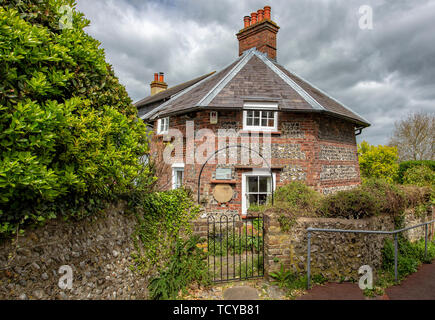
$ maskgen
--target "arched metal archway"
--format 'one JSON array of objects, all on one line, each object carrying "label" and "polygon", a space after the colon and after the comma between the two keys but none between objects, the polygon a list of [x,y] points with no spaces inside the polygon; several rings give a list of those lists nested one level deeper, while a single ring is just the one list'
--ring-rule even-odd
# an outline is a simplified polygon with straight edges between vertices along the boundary
[{"label": "arched metal archway", "polygon": [[198,177],[197,194],[197,199],[198,205],[200,202],[200,190],[201,178],[203,170],[208,162],[210,160],[217,154],[221,151],[231,148],[244,148],[253,151],[261,157],[265,162],[270,172],[271,179],[272,189],[271,197],[272,205],[274,204],[274,182],[272,169],[270,165],[267,161],[263,156],[262,154],[251,148],[239,144],[237,145],[232,145],[226,146],[223,148],[216,150],[205,162],[202,166]]}]

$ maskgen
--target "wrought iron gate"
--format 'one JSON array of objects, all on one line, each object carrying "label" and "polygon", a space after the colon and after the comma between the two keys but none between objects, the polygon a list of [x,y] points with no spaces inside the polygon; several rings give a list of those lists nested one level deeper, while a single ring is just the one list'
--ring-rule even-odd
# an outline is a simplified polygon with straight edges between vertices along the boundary
[{"label": "wrought iron gate", "polygon": [[264,276],[264,227],[263,218],[262,214],[242,216],[237,214],[230,216],[225,215],[208,217],[207,245],[208,257],[208,266],[213,276],[214,282],[235,281],[256,278],[260,278]]}]

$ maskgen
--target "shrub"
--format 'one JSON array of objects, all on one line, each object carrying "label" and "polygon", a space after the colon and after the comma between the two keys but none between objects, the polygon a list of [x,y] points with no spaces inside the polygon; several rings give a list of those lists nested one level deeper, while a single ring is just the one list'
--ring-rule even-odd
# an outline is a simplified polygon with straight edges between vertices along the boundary
[{"label": "shrub", "polygon": [[403,183],[404,184],[420,186],[435,186],[435,170],[432,170],[429,166],[423,165],[419,165],[417,166],[413,166],[408,168],[405,172],[402,179]]},{"label": "shrub", "polygon": [[176,299],[180,290],[184,290],[190,285],[195,282],[199,284],[206,285],[210,283],[210,275],[203,250],[199,248],[200,241],[198,237],[194,236],[184,241],[177,239],[170,259],[160,271],[158,276],[152,278],[148,286],[151,300],[161,300]]},{"label": "shrub", "polygon": [[281,208],[285,210],[290,210],[296,214],[301,215],[309,215],[313,213],[317,207],[321,199],[322,195],[302,182],[292,182],[284,186],[278,188],[275,193],[274,198],[275,203],[274,206],[276,208]]},{"label": "shrub", "polygon": [[352,219],[360,219],[377,215],[380,213],[380,207],[379,203],[372,193],[362,188],[356,188],[354,189],[345,191],[341,191],[327,197],[321,203],[319,210],[322,214],[328,217],[338,217]]},{"label": "shrub", "polygon": [[404,179],[405,172],[409,169],[413,167],[421,166],[425,166],[429,168],[433,171],[435,171],[435,161],[433,160],[422,160],[418,161],[405,161],[400,163],[399,166],[397,180],[398,182],[403,184],[404,182],[403,177]]},{"label": "shrub", "polygon": [[76,2],[68,0],[33,1],[3,0],[0,4],[0,123],[0,233],[9,234],[18,229],[20,225],[39,223],[62,214],[66,217],[83,217],[102,208],[101,202],[124,196],[136,188],[145,192],[153,179],[148,169],[143,167],[138,158],[149,152],[146,127],[138,117],[125,89],[118,81],[110,65],[106,64],[103,50],[99,47],[100,43],[85,33],[84,28],[90,24],[82,14],[73,9],[72,29],[60,29],[59,22],[62,15],[59,10],[62,5],[74,6]]},{"label": "shrub", "polygon": [[381,145],[377,146],[369,145],[365,140],[362,143],[358,145],[359,162],[361,174],[363,179],[374,178],[379,178],[387,180],[388,182],[392,182],[396,179],[398,172],[398,152],[396,147],[383,146]]},{"label": "shrub", "polygon": [[330,195],[322,200],[319,210],[323,215],[330,217],[339,217],[353,219],[360,219],[375,216],[381,214],[388,214],[394,217],[400,216],[403,212],[407,204],[407,200],[405,192],[400,188],[381,179],[369,179],[361,185],[353,189],[339,192],[335,194]]}]

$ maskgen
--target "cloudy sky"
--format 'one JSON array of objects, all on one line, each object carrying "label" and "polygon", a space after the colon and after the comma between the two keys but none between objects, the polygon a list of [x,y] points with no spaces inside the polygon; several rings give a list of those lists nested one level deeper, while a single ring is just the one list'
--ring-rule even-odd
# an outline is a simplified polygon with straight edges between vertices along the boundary
[{"label": "cloudy sky", "polygon": [[[281,28],[278,34],[278,62],[336,98],[371,122],[373,126],[363,131],[358,141],[366,140],[373,144],[387,144],[395,122],[413,111],[435,111],[435,0],[218,0],[78,0],[78,7],[92,23],[87,32],[102,43],[108,62],[113,65],[116,73],[135,102],[150,94],[149,84],[152,80],[154,72],[165,72],[165,80],[171,86],[215,70],[219,70],[236,59],[238,55],[238,43],[235,35],[243,26],[243,17],[267,5],[272,6],[272,18]],[[373,29],[361,29],[359,21],[362,15],[358,9],[367,4],[373,9]]]}]

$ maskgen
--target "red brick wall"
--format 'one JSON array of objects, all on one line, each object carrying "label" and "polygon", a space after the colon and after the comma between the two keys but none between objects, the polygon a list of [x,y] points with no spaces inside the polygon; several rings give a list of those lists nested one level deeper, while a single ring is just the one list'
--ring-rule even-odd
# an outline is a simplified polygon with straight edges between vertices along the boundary
[{"label": "red brick wall", "polygon": [[[339,119],[319,114],[280,112],[278,116],[278,132],[272,135],[271,141],[272,147],[272,165],[278,187],[293,180],[301,180],[321,192],[328,193],[352,187],[360,183],[360,178],[357,154],[357,149],[353,124]],[[212,195],[215,184],[210,183],[217,166],[217,157],[215,164],[210,163],[206,165],[202,174],[201,185],[201,197],[207,210],[241,212],[241,180],[243,172],[251,172],[252,168],[241,168],[227,165],[233,169],[237,183],[233,184],[234,196],[230,202],[225,204],[217,204],[214,200]],[[170,117],[170,128],[179,129],[184,134],[183,143],[184,147],[183,154],[186,155],[186,141],[185,137],[186,121],[194,121],[195,132],[206,127],[216,133],[219,128],[242,130],[243,125],[242,116],[242,111],[220,111],[218,125],[210,125],[209,120],[209,111],[201,111],[189,117],[185,115]],[[171,165],[163,163],[162,154],[165,143],[162,135],[155,135],[152,140],[151,153],[157,163],[159,179],[159,188],[164,189],[171,189],[172,169]],[[197,191],[197,182],[201,164],[187,164],[185,157],[176,161],[185,163],[184,185],[193,190],[195,195]],[[195,147],[201,145],[202,141],[195,140]],[[218,140],[216,137],[215,150],[218,150]],[[259,142],[264,141],[260,134]],[[248,133],[241,135],[248,137]]]}]

